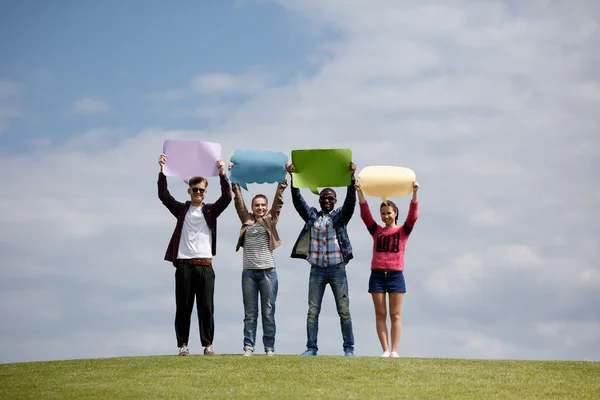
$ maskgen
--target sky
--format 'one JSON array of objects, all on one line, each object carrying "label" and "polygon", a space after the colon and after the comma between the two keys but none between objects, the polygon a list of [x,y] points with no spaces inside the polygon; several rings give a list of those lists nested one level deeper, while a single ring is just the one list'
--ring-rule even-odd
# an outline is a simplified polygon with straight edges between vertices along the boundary
[{"label": "sky", "polygon": [[[55,1],[9,0],[0,3],[0,165],[2,171],[0,222],[0,362],[177,354],[174,326],[174,267],[163,258],[176,221],[157,198],[158,157],[167,138],[220,142],[226,162],[236,149],[280,151],[290,156],[293,149],[350,148],[358,171],[371,165],[396,165],[413,169],[419,182],[419,219],[407,245],[405,260],[407,290],[403,307],[402,357],[567,360],[600,360],[600,187],[595,176],[599,166],[600,72],[599,2],[591,1],[401,1],[222,1]],[[290,257],[292,246],[304,223],[293,208],[288,188],[278,228],[283,244],[275,252],[279,282],[276,353],[299,354],[304,350],[309,264]],[[234,251],[240,224],[232,203],[219,219],[215,295],[215,351],[220,354],[243,353],[242,253]],[[356,356],[381,355],[368,285],[372,240],[360,218],[357,207],[348,229],[355,257],[347,267]],[[323,301],[318,344],[322,355],[342,355],[342,339],[333,297],[328,288]],[[189,346],[191,354],[202,354],[194,311]],[[185,183],[169,177],[170,192],[181,201],[187,198]],[[275,184],[251,184],[245,198],[264,192],[272,199]],[[207,201],[218,199],[218,178],[210,177]],[[404,219],[410,196],[395,199]],[[307,189],[301,191],[310,205],[318,206],[317,198]],[[379,199],[366,197],[376,216]],[[263,352],[260,322],[256,352]],[[338,188],[340,204],[345,188]]]}]

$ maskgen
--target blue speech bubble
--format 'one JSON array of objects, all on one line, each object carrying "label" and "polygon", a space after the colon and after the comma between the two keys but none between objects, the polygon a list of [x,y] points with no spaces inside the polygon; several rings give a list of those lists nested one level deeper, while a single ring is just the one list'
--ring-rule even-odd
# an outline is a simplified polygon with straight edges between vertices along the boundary
[{"label": "blue speech bubble", "polygon": [[272,183],[284,181],[286,174],[285,164],[288,160],[288,156],[281,152],[247,150],[242,150],[238,149],[234,153],[230,160],[234,164],[231,169],[230,179],[232,183],[236,183],[247,191],[247,183]]}]

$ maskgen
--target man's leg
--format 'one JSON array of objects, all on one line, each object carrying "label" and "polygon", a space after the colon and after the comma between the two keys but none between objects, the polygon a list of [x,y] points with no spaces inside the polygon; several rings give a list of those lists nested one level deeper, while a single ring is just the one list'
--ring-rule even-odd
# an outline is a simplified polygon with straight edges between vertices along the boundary
[{"label": "man's leg", "polygon": [[263,343],[265,352],[274,352],[276,331],[275,316],[275,307],[278,290],[278,277],[275,267],[271,271],[260,271],[261,275],[262,275],[259,283],[261,302],[261,310],[263,334]]},{"label": "man's leg", "polygon": [[346,354],[352,353],[354,349],[354,342],[352,322],[349,307],[348,283],[347,278],[345,264],[341,264],[329,268],[330,272],[330,283],[335,300],[338,314],[340,318],[340,322],[343,339],[343,347]]},{"label": "man's leg", "polygon": [[194,295],[192,288],[192,272],[193,266],[179,263],[176,265],[175,278],[176,315],[175,318],[175,329],[177,341],[177,347],[181,349],[183,346],[188,344],[190,327],[191,315],[193,309]]},{"label": "man's leg", "polygon": [[317,341],[318,333],[318,320],[321,308],[322,299],[327,282],[326,269],[321,267],[313,266],[311,268],[309,280],[308,306],[307,323],[307,350],[315,352],[318,351]]},{"label": "man's leg", "polygon": [[258,295],[259,285],[256,276],[260,271],[245,269],[242,272],[242,293],[244,309],[243,349],[245,351],[249,350],[254,352],[257,326],[258,310]]},{"label": "man's leg", "polygon": [[195,265],[197,280],[196,293],[197,307],[200,335],[201,343],[203,347],[212,346],[214,334],[214,292],[215,274],[212,265],[205,266]]}]

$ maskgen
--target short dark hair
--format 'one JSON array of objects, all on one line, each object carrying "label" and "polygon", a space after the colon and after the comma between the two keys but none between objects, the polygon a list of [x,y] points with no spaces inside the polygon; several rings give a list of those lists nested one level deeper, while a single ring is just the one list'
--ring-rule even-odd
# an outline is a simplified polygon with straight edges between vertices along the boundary
[{"label": "short dark hair", "polygon": [[321,195],[325,192],[332,192],[337,198],[337,195],[334,189],[330,188],[324,188],[324,189],[320,191],[319,195]]},{"label": "short dark hair", "polygon": [[208,182],[206,178],[199,176],[195,176],[191,178],[190,178],[188,182],[190,188],[191,187],[197,184],[205,182],[205,187],[209,186],[208,185]]},{"label": "short dark hair", "polygon": [[380,211],[384,206],[388,206],[392,207],[392,208],[396,214],[395,218],[395,222],[397,225],[398,221],[398,208],[396,204],[392,201],[391,200],[387,200],[387,204],[384,202],[381,203],[380,207]]}]

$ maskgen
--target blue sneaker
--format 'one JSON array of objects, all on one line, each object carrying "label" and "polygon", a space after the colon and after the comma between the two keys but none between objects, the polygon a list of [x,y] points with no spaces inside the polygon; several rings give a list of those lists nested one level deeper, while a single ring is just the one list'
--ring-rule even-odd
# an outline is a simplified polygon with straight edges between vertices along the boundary
[{"label": "blue sneaker", "polygon": [[344,352],[344,356],[354,356],[354,353],[352,349],[345,349]]},{"label": "blue sneaker", "polygon": [[306,351],[299,355],[302,356],[316,356],[317,354],[317,350],[313,349],[307,349]]}]

